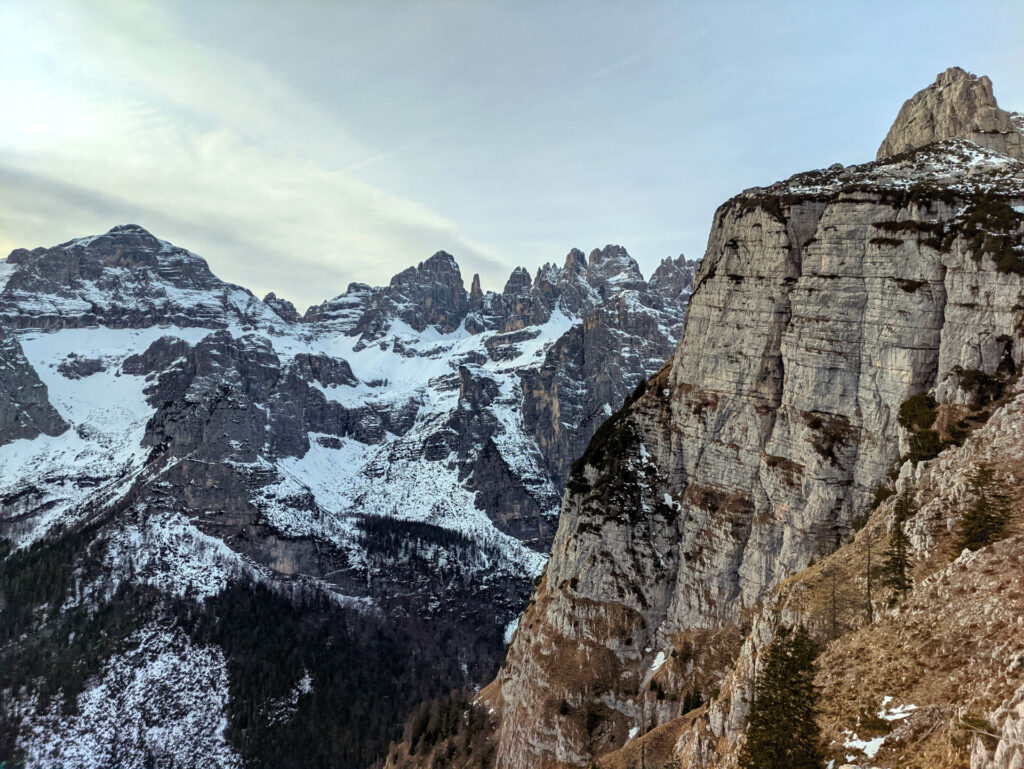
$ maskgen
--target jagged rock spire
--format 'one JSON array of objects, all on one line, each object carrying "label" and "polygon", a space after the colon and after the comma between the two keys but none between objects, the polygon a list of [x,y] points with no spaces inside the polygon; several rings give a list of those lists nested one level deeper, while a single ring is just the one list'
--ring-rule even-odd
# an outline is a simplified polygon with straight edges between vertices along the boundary
[{"label": "jagged rock spire", "polygon": [[263,303],[270,307],[274,312],[284,320],[288,322],[298,322],[301,318],[293,303],[287,300],[276,296],[275,292],[270,292],[262,299]]},{"label": "jagged rock spire", "polygon": [[505,297],[510,297],[518,295],[529,290],[532,284],[532,279],[527,269],[520,266],[514,269],[507,281],[502,292]]},{"label": "jagged rock spire", "polygon": [[699,262],[686,260],[685,255],[681,254],[677,258],[665,257],[652,274],[648,284],[650,290],[661,295],[663,301],[674,302],[684,295],[688,296],[692,292],[693,282]]},{"label": "jagged rock spire", "polygon": [[469,296],[469,304],[471,310],[477,310],[482,306],[484,293],[483,295],[479,273],[475,273],[472,279],[471,288]]},{"label": "jagged rock spire", "polygon": [[567,255],[565,260],[563,269],[567,271],[577,272],[584,271],[587,265],[585,254],[577,248],[573,248]]}]

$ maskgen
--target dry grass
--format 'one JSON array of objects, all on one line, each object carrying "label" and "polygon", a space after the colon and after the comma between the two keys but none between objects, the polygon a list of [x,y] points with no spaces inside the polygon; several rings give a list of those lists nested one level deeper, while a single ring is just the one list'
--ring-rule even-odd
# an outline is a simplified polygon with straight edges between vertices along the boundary
[{"label": "dry grass", "polygon": [[658,769],[673,765],[675,745],[680,735],[693,724],[698,714],[696,713],[677,718],[660,725],[647,733],[633,740],[619,750],[601,757],[596,763],[601,769]]},{"label": "dry grass", "polygon": [[827,739],[842,743],[844,728],[866,736],[858,721],[862,712],[877,713],[884,697],[892,697],[894,704],[915,704],[919,708],[885,744],[873,763],[881,767],[926,767],[940,769],[964,765],[967,746],[957,725],[964,712],[985,713],[997,707],[1024,680],[1024,535],[1019,535],[957,560],[923,582],[899,611],[830,643],[818,661],[823,725]]}]

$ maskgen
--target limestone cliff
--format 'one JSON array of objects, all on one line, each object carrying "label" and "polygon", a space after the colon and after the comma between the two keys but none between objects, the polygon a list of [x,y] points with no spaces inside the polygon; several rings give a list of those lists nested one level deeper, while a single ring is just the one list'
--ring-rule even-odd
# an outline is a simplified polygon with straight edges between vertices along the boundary
[{"label": "limestone cliff", "polygon": [[[1021,567],[1024,515],[1020,462],[1024,452],[1024,396],[1015,391],[961,446],[951,446],[931,461],[901,464],[898,486],[911,495],[914,514],[902,525],[910,536],[913,554],[912,589],[904,602],[892,603],[888,591],[876,582],[871,615],[866,606],[868,565],[880,563],[894,526],[894,498],[877,506],[854,539],[832,554],[777,586],[751,617],[750,632],[718,694],[688,722],[677,718],[669,728],[676,740],[671,752],[687,767],[733,766],[742,741],[756,665],[780,624],[804,623],[826,644],[818,663],[817,683],[821,692],[820,722],[827,752],[837,763],[901,766],[908,758],[928,767],[958,767],[971,760],[971,766],[1007,768],[1013,755],[1024,641],[1019,630],[1024,606],[1024,571]],[[981,461],[997,469],[1013,502],[1012,537],[975,552],[961,551],[957,543],[958,524],[971,499],[969,477]],[[988,719],[993,739],[976,731]]]},{"label": "limestone cliff", "polygon": [[[500,675],[479,700],[497,713],[495,763],[503,769],[582,766],[683,715],[682,693],[695,686],[706,694],[723,685],[762,602],[774,587],[849,541],[887,473],[901,457],[927,458],[926,438],[899,424],[900,407],[912,396],[930,391],[940,404],[965,404],[978,382],[1010,377],[1021,364],[1020,319],[1024,289],[1024,162],[965,139],[973,123],[965,119],[949,129],[956,138],[860,166],[803,173],[767,188],[748,189],[717,210],[679,346],[673,358],[600,429],[570,476],[550,562],[519,625]],[[721,712],[711,738],[687,750],[690,763],[716,763],[717,740],[741,733],[746,712],[737,705]],[[770,639],[763,623],[752,629]]]}]

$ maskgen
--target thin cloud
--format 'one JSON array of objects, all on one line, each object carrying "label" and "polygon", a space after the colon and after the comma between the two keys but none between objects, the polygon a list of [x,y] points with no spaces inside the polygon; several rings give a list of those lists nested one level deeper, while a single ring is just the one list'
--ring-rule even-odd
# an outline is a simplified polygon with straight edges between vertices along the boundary
[{"label": "thin cloud", "polygon": [[[101,17],[59,3],[48,7],[49,15],[31,13],[17,20],[23,36],[50,43],[4,54],[15,62],[0,87],[10,110],[0,140],[7,180],[3,194],[6,209],[20,214],[4,217],[5,236],[19,245],[38,245],[41,220],[90,226],[80,236],[138,217],[158,235],[204,254],[222,276],[261,292],[272,290],[308,305],[341,291],[349,281],[376,276],[376,283],[441,247],[490,271],[509,269],[497,254],[462,233],[454,221],[422,204],[366,183],[329,161],[362,156],[356,167],[387,155],[350,139],[334,118],[311,105],[266,72],[185,39],[156,5],[112,2]],[[74,61],[58,50],[74,41]],[[19,191],[19,181],[34,180],[34,188]],[[0,19],[5,28],[13,23],[9,10]]]},{"label": "thin cloud", "polygon": [[455,129],[451,129],[443,131],[436,132],[399,145],[390,149],[376,153],[361,160],[351,163],[339,170],[343,172],[349,172],[368,167],[385,160],[393,158],[412,149],[417,149],[446,136],[451,135]]}]

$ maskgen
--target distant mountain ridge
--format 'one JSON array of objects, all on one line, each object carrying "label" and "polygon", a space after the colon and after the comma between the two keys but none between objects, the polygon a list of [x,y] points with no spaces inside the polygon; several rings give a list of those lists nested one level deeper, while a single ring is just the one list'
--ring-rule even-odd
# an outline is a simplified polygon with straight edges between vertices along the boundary
[{"label": "distant mountain ridge", "polygon": [[[63,575],[51,599],[10,638],[48,659],[58,654],[38,633],[44,621],[84,623],[93,612],[119,611],[113,597],[125,591],[150,610],[126,621],[126,635],[97,662],[75,661],[86,677],[72,702],[102,690],[104,674],[139,660],[132,638],[151,637],[183,664],[195,643],[209,643],[181,618],[152,627],[144,617],[181,613],[190,601],[211,605],[246,583],[269,586],[276,612],[290,611],[309,594],[331,596],[341,609],[311,608],[305,621],[336,627],[333,611],[375,630],[337,637],[367,674],[386,661],[368,658],[377,644],[413,659],[448,654],[453,662],[394,679],[387,704],[316,656],[316,644],[297,648],[309,677],[307,708],[330,688],[333,708],[358,707],[376,714],[364,734],[336,738],[349,766],[364,765],[382,750],[416,699],[484,680],[496,667],[506,626],[517,616],[549,549],[567,469],[608,413],[662,364],[678,338],[696,262],[666,259],[648,283],[622,247],[570,252],[564,265],[513,271],[502,293],[482,292],[477,277],[467,292],[455,258],[442,251],[377,288],[358,284],[300,316],[288,302],[218,280],[203,259],[132,224],[46,249],[16,250],[0,267],[0,388],[15,395],[11,409],[0,409],[0,534],[15,551],[5,563],[26,573],[50,563]],[[269,708],[263,693],[247,705],[222,690],[214,699],[226,705],[227,732],[142,736],[99,754],[116,763],[145,762],[154,751],[213,751],[232,760],[297,727],[285,718],[232,732],[246,707]],[[82,746],[84,721],[43,718],[28,688],[15,696],[4,722],[16,737],[8,750],[65,764]],[[205,658],[205,676],[237,685],[240,661],[223,645],[234,630],[218,626],[220,652]],[[33,604],[11,571],[0,582],[2,600]],[[128,716],[89,712],[117,731]],[[169,711],[152,714],[158,723],[173,718]]]}]

